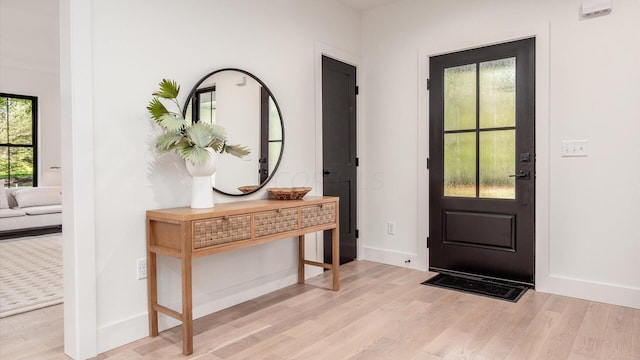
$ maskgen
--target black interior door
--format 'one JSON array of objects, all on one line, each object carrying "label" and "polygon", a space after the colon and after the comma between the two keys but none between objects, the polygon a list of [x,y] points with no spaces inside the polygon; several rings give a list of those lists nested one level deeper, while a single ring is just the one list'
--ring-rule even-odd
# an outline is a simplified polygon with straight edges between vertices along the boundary
[{"label": "black interior door", "polygon": [[429,268],[434,271],[472,274],[515,281],[534,285],[535,145],[535,83],[535,39],[531,38],[512,42],[442,55],[430,58],[430,89],[429,93],[430,123],[430,171],[429,184],[430,206]]},{"label": "black interior door", "polygon": [[[356,128],[356,68],[351,65],[323,56],[322,61],[323,158],[323,194],[329,196],[336,196],[340,197],[339,208],[340,263],[349,262],[357,257],[356,217],[357,211],[356,191],[357,187]],[[324,245],[324,261],[330,264],[332,255],[330,232],[325,232]]]}]

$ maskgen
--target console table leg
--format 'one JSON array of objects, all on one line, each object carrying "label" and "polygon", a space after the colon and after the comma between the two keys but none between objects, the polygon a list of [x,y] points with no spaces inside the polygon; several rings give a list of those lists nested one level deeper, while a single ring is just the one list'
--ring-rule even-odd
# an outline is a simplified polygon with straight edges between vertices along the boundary
[{"label": "console table leg", "polygon": [[333,290],[338,292],[339,288],[339,268],[340,264],[339,247],[339,228],[337,225],[332,231],[332,261],[333,283]]},{"label": "console table leg", "polygon": [[305,251],[305,236],[301,234],[298,238],[299,246],[298,270],[298,283],[300,284],[304,284],[305,282],[305,271],[304,267]]},{"label": "console table leg", "polygon": [[152,338],[158,336],[158,311],[154,309],[157,302],[157,268],[156,261],[157,255],[152,252],[148,252],[147,256],[148,278],[147,276],[148,288],[148,306],[149,328],[149,334]]},{"label": "console table leg", "polygon": [[182,311],[183,333],[183,355],[189,355],[193,353],[193,329],[192,306],[192,266],[190,257],[186,257],[182,259]]}]

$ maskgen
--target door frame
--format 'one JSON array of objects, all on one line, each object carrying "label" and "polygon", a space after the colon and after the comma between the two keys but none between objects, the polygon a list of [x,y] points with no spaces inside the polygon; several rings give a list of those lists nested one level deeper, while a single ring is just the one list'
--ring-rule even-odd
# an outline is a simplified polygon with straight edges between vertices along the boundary
[{"label": "door frame", "polygon": [[550,180],[549,173],[550,164],[549,77],[549,23],[545,22],[530,26],[493,33],[477,33],[475,39],[468,38],[468,33],[451,38],[447,45],[440,45],[428,48],[420,49],[418,56],[418,166],[419,170],[418,181],[418,251],[421,268],[424,263],[424,271],[429,268],[428,259],[427,238],[429,234],[429,172],[426,168],[426,163],[429,156],[429,109],[427,85],[429,74],[429,57],[532,37],[536,37],[535,62],[536,99],[535,108],[536,115],[535,132],[536,173],[535,196],[536,205],[535,214],[535,279],[536,289],[547,289],[550,280],[549,257],[549,209]]},{"label": "door frame", "polygon": [[94,136],[92,97],[93,92],[92,73],[92,6],[90,2],[79,0],[60,0],[60,46],[61,130],[62,146],[61,153],[62,167],[63,201],[65,208],[63,214],[63,236],[64,334],[64,353],[74,359],[83,359],[96,356],[99,350],[99,336],[97,314],[96,238],[94,192]]},{"label": "door frame", "polygon": [[[322,114],[322,55],[326,56],[353,66],[356,68],[357,85],[362,84],[362,77],[360,64],[361,60],[360,56],[345,51],[321,42],[315,41],[315,62],[314,66],[315,70],[315,137],[315,163],[314,167],[315,171],[315,184],[312,192],[316,195],[322,194],[323,184],[323,163]],[[356,105],[356,139],[362,139],[363,133],[363,124],[357,120],[362,117],[363,111],[363,105],[362,96],[359,95]],[[315,237],[315,246],[316,252],[314,255],[308,254],[306,256],[315,256],[315,260],[322,261],[324,252],[323,245],[323,238],[322,233],[310,235]],[[362,224],[361,217],[362,210],[361,203],[360,192],[358,191],[356,195],[357,218],[355,223]],[[357,260],[362,258],[362,242],[357,240]],[[362,141],[357,141],[356,146],[357,154],[362,154]],[[360,184],[360,165],[357,169],[357,183]],[[322,272],[322,269],[314,268],[309,267],[309,272],[314,270]],[[362,229],[360,229],[359,239],[363,237]]]}]

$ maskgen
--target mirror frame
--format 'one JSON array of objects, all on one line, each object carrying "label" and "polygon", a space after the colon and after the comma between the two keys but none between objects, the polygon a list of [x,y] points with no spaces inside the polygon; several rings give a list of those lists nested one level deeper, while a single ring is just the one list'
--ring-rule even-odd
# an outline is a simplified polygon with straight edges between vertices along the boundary
[{"label": "mirror frame", "polygon": [[[267,92],[273,101],[278,112],[282,133],[281,150],[275,166],[273,170],[264,181],[255,189],[249,192],[237,194],[228,193],[219,189],[212,185],[213,190],[218,193],[229,196],[243,196],[255,193],[264,187],[272,178],[277,171],[281,162],[284,151],[285,143],[285,131],[282,113],[279,105],[274,95],[265,83],[259,78],[248,71],[236,68],[223,68],[211,72],[202,77],[193,87],[188,95],[186,105],[184,108],[182,116],[186,118],[187,110],[192,104],[193,97],[201,84],[210,77],[218,73],[225,71],[234,71],[242,73],[256,80]],[[194,122],[192,117],[191,121]]]}]

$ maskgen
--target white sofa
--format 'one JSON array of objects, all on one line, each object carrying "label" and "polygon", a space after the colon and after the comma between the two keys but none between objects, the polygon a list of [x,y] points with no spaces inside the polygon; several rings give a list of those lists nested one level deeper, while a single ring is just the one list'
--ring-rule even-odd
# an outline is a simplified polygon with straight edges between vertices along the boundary
[{"label": "white sofa", "polygon": [[52,186],[50,187],[29,187],[7,188],[2,187],[0,190],[0,239],[55,232],[61,231],[62,219],[62,195],[60,186]]}]

